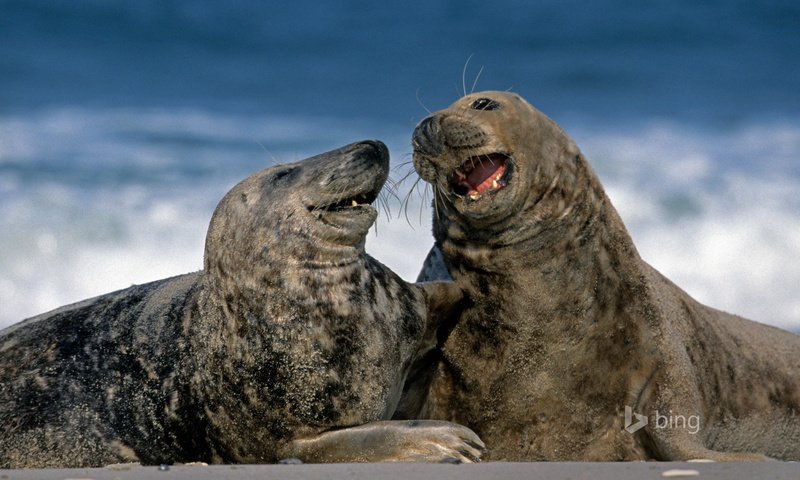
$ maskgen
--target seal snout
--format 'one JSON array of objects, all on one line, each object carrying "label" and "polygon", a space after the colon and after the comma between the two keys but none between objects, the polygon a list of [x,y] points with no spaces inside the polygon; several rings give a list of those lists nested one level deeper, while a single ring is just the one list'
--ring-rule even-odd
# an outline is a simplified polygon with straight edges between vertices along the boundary
[{"label": "seal snout", "polygon": [[388,177],[389,165],[389,150],[383,142],[376,140],[365,140],[347,146],[326,155],[323,162],[315,165],[315,174],[321,177],[318,183],[318,188],[315,194],[317,200],[308,205],[309,210],[340,210],[350,207],[365,206],[371,204],[376,200],[383,185]]},{"label": "seal snout", "polygon": [[304,201],[306,209],[312,216],[319,237],[344,245],[356,246],[363,242],[364,237],[377,218],[378,212],[373,203],[377,201],[389,174],[389,152],[385,144],[376,140],[363,140],[307,160],[309,183],[316,187],[307,192]]},{"label": "seal snout", "polygon": [[388,164],[389,160],[389,151],[387,146],[382,142],[378,140],[364,140],[356,145],[368,149],[372,149],[374,154],[378,160],[384,162]]},{"label": "seal snout", "polygon": [[415,152],[431,157],[436,157],[442,153],[444,148],[444,143],[441,134],[441,128],[438,123],[436,115],[432,115],[423,119],[414,130],[412,138],[412,142]]}]

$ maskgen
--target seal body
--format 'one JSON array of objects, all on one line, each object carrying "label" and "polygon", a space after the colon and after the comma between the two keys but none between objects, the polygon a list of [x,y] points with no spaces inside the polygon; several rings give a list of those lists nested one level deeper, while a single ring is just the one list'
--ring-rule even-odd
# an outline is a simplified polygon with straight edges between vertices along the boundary
[{"label": "seal body", "polygon": [[434,246],[419,279],[451,278],[466,291],[464,307],[441,331],[439,355],[412,377],[418,409],[405,415],[458,421],[475,430],[488,445],[487,458],[507,460],[762,459],[766,457],[800,460],[800,336],[701,305],[642,260],[592,168],[561,128],[514,93],[486,92],[469,95],[421,121],[413,135],[415,169],[434,188]]},{"label": "seal body", "polygon": [[265,463],[293,456],[309,461],[475,460],[480,454],[480,441],[469,429],[443,422],[390,422],[411,363],[436,327],[428,322],[429,309],[443,308],[460,298],[460,291],[449,284],[409,285],[363,251],[364,237],[378,214],[372,206],[388,174],[388,152],[382,143],[367,140],[293,164],[272,167],[252,175],[233,188],[220,202],[210,222],[202,271],[131,288],[71,305],[23,322],[0,332],[0,468],[41,467],[82,467],[136,461],[148,464],[199,461],[219,463]]}]

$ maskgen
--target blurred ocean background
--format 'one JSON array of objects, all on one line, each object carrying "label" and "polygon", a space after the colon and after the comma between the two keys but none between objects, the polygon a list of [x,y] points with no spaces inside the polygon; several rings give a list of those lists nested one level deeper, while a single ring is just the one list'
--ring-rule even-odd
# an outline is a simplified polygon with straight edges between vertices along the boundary
[{"label": "blurred ocean background", "polygon": [[[515,90],[559,123],[574,137],[599,174],[644,258],[703,303],[769,324],[800,331],[800,4],[796,0],[738,1],[523,1],[519,0],[374,2],[151,0],[0,0],[0,327],[63,304],[140,283],[201,268],[206,227],[216,203],[229,188],[249,174],[274,163],[294,161],[359,139],[378,138],[389,144],[397,179],[409,171],[411,131],[427,110],[442,109],[468,90]],[[382,215],[366,249],[406,279],[413,280],[431,243],[429,209],[415,193],[405,219],[395,200],[392,216]],[[402,197],[412,182],[406,181],[398,194]]]}]

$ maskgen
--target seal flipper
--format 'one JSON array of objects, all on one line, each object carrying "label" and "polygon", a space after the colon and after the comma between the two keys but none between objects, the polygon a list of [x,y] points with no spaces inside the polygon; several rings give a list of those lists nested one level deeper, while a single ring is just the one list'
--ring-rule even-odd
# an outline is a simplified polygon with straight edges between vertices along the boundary
[{"label": "seal flipper", "polygon": [[419,281],[413,285],[417,288],[421,289],[426,299],[427,311],[428,309],[426,333],[437,330],[459,311],[463,307],[462,302],[464,299],[464,292],[458,285],[451,280],[437,281],[427,280],[423,281]]},{"label": "seal flipper", "polygon": [[761,453],[745,452],[727,452],[714,450],[706,447],[700,439],[695,438],[690,434],[682,432],[676,435],[659,435],[659,432],[646,432],[650,434],[648,440],[650,445],[666,460],[674,461],[707,460],[718,462],[745,462],[775,460]]},{"label": "seal flipper", "polygon": [[407,421],[377,421],[350,428],[328,431],[314,437],[295,439],[282,448],[279,453],[282,458],[297,458],[306,463],[423,462],[445,462],[468,463],[478,462],[485,449],[485,445],[473,431],[466,427],[450,422],[426,420],[422,421],[411,420]]}]

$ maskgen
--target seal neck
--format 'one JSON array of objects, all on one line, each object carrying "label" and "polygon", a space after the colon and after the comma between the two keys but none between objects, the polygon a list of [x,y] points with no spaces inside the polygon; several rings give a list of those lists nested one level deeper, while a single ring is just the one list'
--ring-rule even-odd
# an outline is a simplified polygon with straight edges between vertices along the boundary
[{"label": "seal neck", "polygon": [[[604,194],[598,201],[573,207],[572,220],[563,222],[519,243],[478,250],[471,246],[441,245],[453,280],[464,290],[470,304],[455,327],[459,333],[452,336],[457,346],[450,349],[468,348],[487,365],[486,370],[501,369],[509,362],[519,361],[533,376],[545,366],[566,376],[591,369],[595,365],[609,365],[608,372],[623,372],[630,368],[623,353],[642,348],[652,331],[642,318],[651,318],[657,310],[647,285],[646,269],[615,210]],[[601,387],[596,394],[607,395]],[[578,383],[569,388],[582,388]]]},{"label": "seal neck", "polygon": [[[571,323],[589,322],[601,314],[599,310],[610,309],[619,304],[613,297],[628,294],[640,280],[642,274],[639,267],[642,263],[630,237],[593,171],[582,160],[579,164],[572,189],[556,188],[552,191],[568,192],[569,202],[563,202],[564,194],[550,198],[545,194],[528,210],[520,213],[505,231],[492,238],[487,239],[451,225],[435,230],[451,275],[465,290],[475,305],[492,303],[490,299],[501,298],[518,306],[495,303],[495,318],[513,325],[517,320],[500,312],[536,311],[536,318],[545,323],[554,319]],[[573,305],[562,304],[571,301]]]}]

